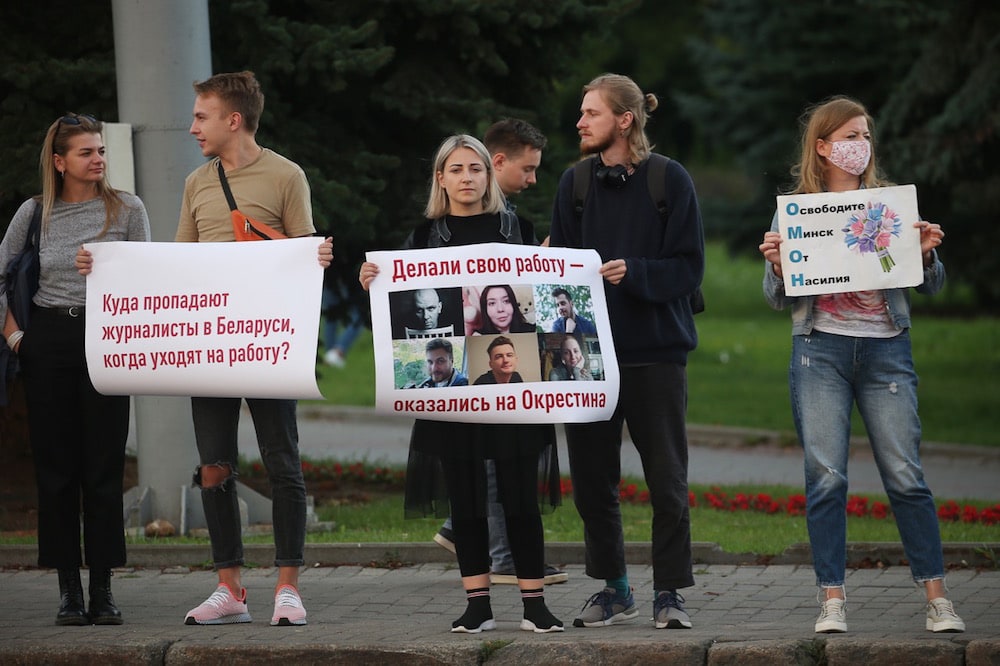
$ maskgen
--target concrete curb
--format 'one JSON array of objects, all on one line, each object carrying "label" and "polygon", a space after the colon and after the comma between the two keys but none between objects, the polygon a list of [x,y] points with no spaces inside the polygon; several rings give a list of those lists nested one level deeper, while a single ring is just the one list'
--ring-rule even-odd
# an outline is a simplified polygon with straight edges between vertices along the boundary
[{"label": "concrete curb", "polygon": [[370,645],[340,645],[327,643],[214,645],[202,642],[151,640],[130,641],[126,645],[88,646],[82,651],[79,646],[67,645],[0,647],[0,663],[16,666],[93,663],[199,665],[212,666],[221,663],[259,664],[274,663],[300,664],[449,666],[487,663],[498,666],[533,664],[571,665],[592,664],[611,666],[630,664],[709,664],[713,666],[795,664],[995,664],[1000,656],[1000,640],[940,641],[909,639],[856,640],[847,638],[831,639],[827,638],[753,641],[693,640],[671,636],[671,640],[641,640],[627,645],[598,638],[571,642],[556,637],[548,642],[480,639],[463,645],[426,643],[410,648]]}]

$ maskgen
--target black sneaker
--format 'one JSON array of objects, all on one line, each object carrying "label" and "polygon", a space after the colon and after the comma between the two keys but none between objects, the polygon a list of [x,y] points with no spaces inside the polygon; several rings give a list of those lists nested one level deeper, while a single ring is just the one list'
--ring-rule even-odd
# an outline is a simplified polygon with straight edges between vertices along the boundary
[{"label": "black sneaker", "polygon": [[453,554],[457,553],[456,552],[452,530],[442,526],[434,536],[433,540],[438,544]]}]

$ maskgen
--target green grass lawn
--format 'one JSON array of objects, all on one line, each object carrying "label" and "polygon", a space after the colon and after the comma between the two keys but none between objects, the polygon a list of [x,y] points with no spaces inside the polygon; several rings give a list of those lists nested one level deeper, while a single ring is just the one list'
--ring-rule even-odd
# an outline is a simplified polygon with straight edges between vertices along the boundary
[{"label": "green grass lawn", "polygon": [[[691,509],[692,537],[694,541],[717,543],[727,553],[779,554],[792,544],[808,542],[805,517],[781,513],[769,514],[752,511],[722,511],[708,507],[704,501],[699,500],[699,506]],[[333,532],[310,535],[309,540],[323,543],[388,542],[430,542],[442,521],[436,518],[404,519],[401,495],[389,495],[364,505],[350,504],[322,507],[317,510],[321,519],[335,521],[338,528]],[[582,542],[582,524],[570,497],[566,497],[562,506],[543,518],[546,542]],[[898,542],[899,536],[893,519],[849,516],[848,521],[848,540],[854,542]],[[1000,543],[1000,525],[941,521],[942,539],[947,542]],[[648,505],[624,503],[622,509],[626,541],[649,541],[652,513]],[[800,488],[777,486],[744,486],[724,489],[730,497],[739,492],[755,495],[763,492],[775,498],[803,493]],[[705,486],[694,486],[690,489],[700,498],[711,489]],[[868,494],[869,501],[888,502],[884,495]],[[978,509],[989,506],[989,502],[967,502]]]},{"label": "green grass lawn", "polygon": [[[762,262],[749,259],[728,257],[719,242],[707,245],[707,266],[704,288],[707,310],[696,317],[700,340],[699,348],[689,357],[689,423],[756,428],[793,433],[788,395],[787,376],[791,325],[788,311],[774,312],[766,304],[761,293]],[[952,294],[947,290],[930,299],[913,293],[916,311],[911,333],[916,367],[920,378],[919,395],[924,437],[927,441],[1000,446],[1000,412],[996,396],[1000,394],[1000,322],[995,318],[964,318],[933,316],[934,302],[947,303]],[[318,365],[319,386],[328,404],[374,406],[374,366],[370,331],[364,333],[350,352],[345,370]],[[855,414],[854,434],[863,435],[863,426]]]}]

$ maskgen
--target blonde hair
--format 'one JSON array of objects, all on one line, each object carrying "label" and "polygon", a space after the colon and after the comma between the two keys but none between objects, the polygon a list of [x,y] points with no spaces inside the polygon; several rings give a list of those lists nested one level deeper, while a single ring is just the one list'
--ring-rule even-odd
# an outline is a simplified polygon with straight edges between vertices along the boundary
[{"label": "blonde hair", "polygon": [[487,188],[482,200],[484,213],[499,213],[505,205],[505,198],[495,178],[490,154],[483,143],[469,134],[451,135],[442,142],[437,150],[434,160],[428,201],[424,213],[428,219],[438,219],[450,213],[451,207],[447,193],[438,181],[438,174],[443,173],[447,160],[454,151],[460,148],[468,148],[474,151],[484,164],[487,174]]},{"label": "blonde hair", "polygon": [[644,93],[632,79],[623,75],[605,73],[595,78],[583,87],[583,95],[597,89],[616,117],[630,111],[634,120],[625,133],[629,146],[629,159],[632,164],[638,164],[647,158],[653,149],[645,132],[645,126],[650,113],[658,107],[658,99],[653,93]]},{"label": "blonde hair", "polygon": [[872,148],[871,158],[867,167],[860,177],[862,184],[866,187],[879,187],[888,183],[877,168],[874,135],[874,121],[866,109],[860,102],[845,96],[835,96],[807,109],[800,119],[801,131],[801,152],[799,161],[791,167],[791,175],[796,179],[791,194],[823,192],[825,188],[823,177],[826,161],[817,153],[816,146],[817,140],[825,140],[835,131],[849,121],[860,116],[865,118],[872,136],[871,140]]},{"label": "blonde hair", "polygon": [[[52,211],[56,198],[62,194],[63,178],[55,166],[55,155],[65,156],[72,138],[79,135],[92,134],[101,134],[103,127],[102,122],[89,116],[70,113],[53,122],[47,130],[40,156],[39,164],[42,189],[41,199],[42,207],[42,230],[47,231]],[[111,187],[106,169],[103,178],[95,184],[98,195],[103,199],[106,211],[105,223],[98,237],[105,235],[119,215],[123,203],[117,191]]]}]

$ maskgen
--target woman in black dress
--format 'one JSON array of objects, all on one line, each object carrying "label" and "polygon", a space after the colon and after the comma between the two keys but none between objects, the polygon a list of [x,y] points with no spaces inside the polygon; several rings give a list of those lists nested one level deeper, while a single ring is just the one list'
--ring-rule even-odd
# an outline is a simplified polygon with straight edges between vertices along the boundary
[{"label": "woman in black dress", "polygon": [[[524,609],[520,629],[541,633],[563,631],[563,625],[546,607],[543,594],[544,548],[541,511],[559,504],[559,478],[554,426],[534,424],[490,424],[416,420],[411,435],[405,506],[408,517],[452,515],[454,539],[467,602],[466,612],[452,624],[452,632],[476,633],[496,628],[490,604],[490,566],[487,513],[487,483],[484,460],[495,460],[498,500],[502,503]],[[500,213],[506,202],[495,180],[489,152],[479,140],[465,134],[447,137],[437,150],[425,221],[410,237],[404,247],[433,247],[512,241],[511,229]],[[358,278],[366,290],[379,271],[379,266],[365,261]],[[527,239],[519,227],[515,236],[524,244],[538,244],[531,233]]]}]

